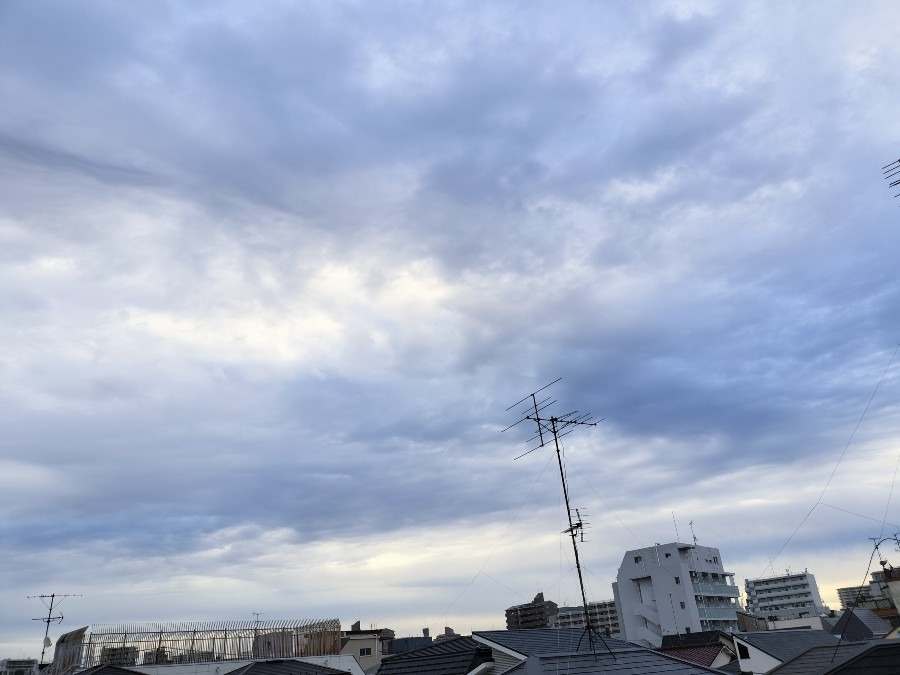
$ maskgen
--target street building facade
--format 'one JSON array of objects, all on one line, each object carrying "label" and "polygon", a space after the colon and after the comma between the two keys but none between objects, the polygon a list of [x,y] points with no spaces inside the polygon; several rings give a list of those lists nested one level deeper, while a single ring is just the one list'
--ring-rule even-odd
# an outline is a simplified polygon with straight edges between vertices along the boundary
[{"label": "street building facade", "polygon": [[747,611],[755,615],[762,616],[770,622],[813,617],[830,614],[830,609],[823,603],[813,574],[806,571],[800,573],[790,573],[778,576],[745,580]]},{"label": "street building facade", "polygon": [[739,628],[737,618],[739,589],[734,583],[734,574],[725,571],[718,548],[672,542],[626,552],[620,567],[613,588],[622,635],[626,640],[653,647],[660,647],[664,636],[712,630],[735,631]]}]

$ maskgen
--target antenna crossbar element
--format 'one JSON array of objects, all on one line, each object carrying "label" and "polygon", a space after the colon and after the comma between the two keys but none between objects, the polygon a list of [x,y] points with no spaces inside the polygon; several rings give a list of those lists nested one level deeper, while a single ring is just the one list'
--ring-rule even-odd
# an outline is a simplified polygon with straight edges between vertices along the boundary
[{"label": "antenna crossbar element", "polygon": [[569,527],[562,532],[571,537],[580,589],[583,602],[585,629],[592,653],[596,654],[594,643],[594,636],[600,639],[615,660],[616,656],[593,626],[585,591],[582,567],[580,563],[578,544],[579,539],[583,542],[584,523],[581,518],[579,510],[575,508],[575,519],[573,519],[573,510],[570,505],[569,492],[559,439],[574,431],[577,426],[596,426],[600,421],[590,422],[592,415],[575,410],[559,416],[551,415],[546,411],[556,402],[548,397],[539,401],[536,395],[562,379],[557,379],[507,408],[507,412],[528,401],[528,411],[523,411],[521,419],[503,431],[505,431],[526,420],[532,421],[537,426],[537,434],[528,441],[539,440],[538,445],[514,459],[519,459],[547,445],[552,441],[556,453]]},{"label": "antenna crossbar element", "polygon": [[[900,175],[900,158],[890,163],[882,168],[884,176],[886,180],[898,175]],[[888,186],[891,188],[897,187],[900,183],[900,179],[889,182]],[[899,193],[893,197],[900,197],[900,193]]]}]

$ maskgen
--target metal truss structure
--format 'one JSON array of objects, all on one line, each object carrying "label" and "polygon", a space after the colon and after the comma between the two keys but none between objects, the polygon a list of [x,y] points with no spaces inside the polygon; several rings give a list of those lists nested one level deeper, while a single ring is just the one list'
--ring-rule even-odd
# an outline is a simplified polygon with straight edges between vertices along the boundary
[{"label": "metal truss structure", "polygon": [[336,619],[323,620],[294,620],[105,625],[92,625],[89,636],[84,637],[81,667],[89,668],[103,663],[124,667],[139,665],[196,663],[201,662],[299,657],[336,654],[340,653],[340,621]]}]

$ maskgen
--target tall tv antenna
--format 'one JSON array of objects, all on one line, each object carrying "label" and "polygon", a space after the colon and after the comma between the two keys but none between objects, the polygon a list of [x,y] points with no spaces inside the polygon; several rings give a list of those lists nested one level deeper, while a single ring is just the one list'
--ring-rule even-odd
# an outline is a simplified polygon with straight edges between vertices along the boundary
[{"label": "tall tv antenna", "polygon": [[[54,608],[59,606],[64,598],[71,597],[81,597],[81,595],[63,594],[44,594],[35,596],[26,596],[28,599],[39,598],[45,605],[48,609],[48,613],[47,617],[37,618],[31,620],[45,622],[46,626],[42,649],[40,665],[43,666],[45,653],[47,648],[50,644],[49,636],[49,625],[55,621],[59,621],[61,623],[64,617],[61,613],[57,616],[53,616]],[[49,604],[46,602],[49,598]]]},{"label": "tall tv antenna", "polygon": [[569,434],[578,426],[595,426],[602,420],[592,421],[592,414],[573,411],[559,416],[548,413],[550,408],[557,402],[549,396],[538,401],[537,395],[562,379],[557,379],[525,397],[508,408],[507,412],[521,406],[522,418],[502,431],[506,432],[524,421],[531,421],[537,426],[537,433],[528,442],[537,442],[536,446],[513,459],[517,460],[552,443],[556,453],[569,527],[562,532],[570,536],[572,543],[580,590],[583,602],[585,629],[591,650],[595,654],[594,637],[596,634],[615,660],[615,655],[594,627],[587,602],[578,548],[578,540],[583,538],[584,525],[579,510],[575,509],[575,517],[573,521],[573,510],[570,505],[569,492],[559,439]]}]

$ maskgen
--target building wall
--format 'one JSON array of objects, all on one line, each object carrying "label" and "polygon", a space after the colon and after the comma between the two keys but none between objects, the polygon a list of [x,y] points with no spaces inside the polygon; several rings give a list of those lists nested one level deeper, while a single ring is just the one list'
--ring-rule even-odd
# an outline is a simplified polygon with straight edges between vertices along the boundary
[{"label": "building wall", "polygon": [[35,659],[4,659],[0,661],[0,675],[32,675],[38,671],[38,661]]},{"label": "building wall", "polygon": [[724,570],[718,549],[680,543],[670,543],[629,551],[625,554],[613,588],[622,632],[627,640],[653,647],[660,647],[663,636],[710,630],[737,631],[738,589],[734,584],[734,574]]},{"label": "building wall", "polygon": [[556,603],[544,599],[543,593],[539,592],[531,603],[527,603],[511,607],[505,610],[507,630],[534,629],[551,627],[555,619],[558,609]]},{"label": "building wall", "polygon": [[801,573],[746,580],[745,585],[748,612],[764,616],[770,621],[777,621],[817,616],[831,611],[822,602],[814,575],[805,571]]},{"label": "building wall", "polygon": [[837,593],[841,605],[841,609],[846,609],[857,604],[872,600],[873,597],[870,586],[861,586],[838,588]]},{"label": "building wall", "polygon": [[740,666],[740,673],[751,673],[754,675],[762,675],[779,666],[782,662],[752,645],[741,640],[735,637],[735,645]]},{"label": "building wall", "polygon": [[[588,611],[593,627],[601,632],[609,630],[611,634],[621,633],[620,622],[614,600],[588,602]],[[559,607],[556,617],[550,626],[560,628],[583,628],[585,623],[584,609],[581,605],[577,607]]]},{"label": "building wall", "polygon": [[824,618],[816,616],[802,618],[778,620],[767,622],[768,629],[773,630],[795,629],[808,628],[815,630],[830,631],[837,619],[833,618],[830,622]]},{"label": "building wall", "polygon": [[356,658],[361,668],[365,670],[381,661],[382,657],[381,648],[381,642],[376,634],[363,634],[359,635],[347,636],[342,640],[343,644],[341,650],[341,654],[351,655]]}]

